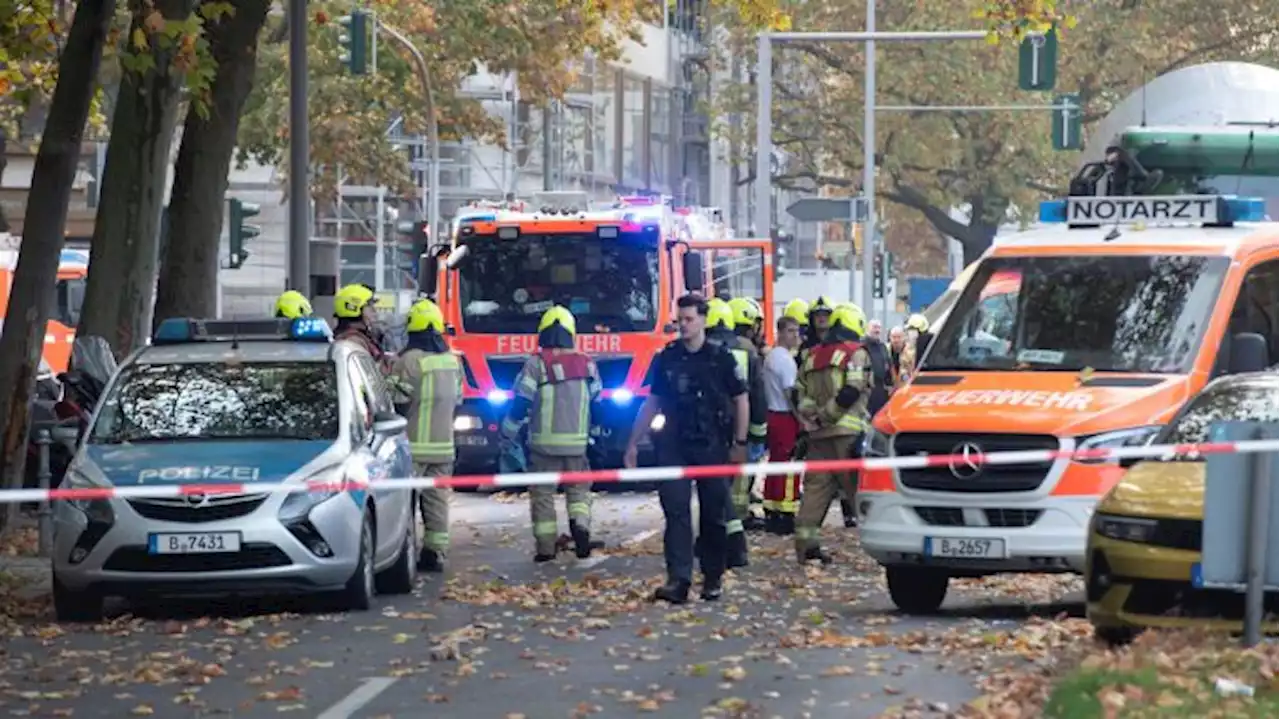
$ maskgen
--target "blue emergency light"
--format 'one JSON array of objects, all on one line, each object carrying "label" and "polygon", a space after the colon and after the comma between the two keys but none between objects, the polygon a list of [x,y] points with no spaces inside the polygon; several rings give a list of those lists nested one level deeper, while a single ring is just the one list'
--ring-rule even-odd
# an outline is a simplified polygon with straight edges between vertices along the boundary
[{"label": "blue emergency light", "polygon": [[620,405],[624,405],[630,403],[634,398],[634,393],[630,390],[626,388],[619,388],[612,391],[611,398],[614,403]]},{"label": "blue emergency light", "polygon": [[499,389],[495,389],[488,392],[486,399],[491,405],[501,405],[506,403],[510,398],[508,392]]},{"label": "blue emergency light", "polygon": [[157,328],[152,341],[152,345],[164,345],[203,342],[250,341],[274,341],[287,340],[307,342],[330,342],[334,337],[325,319],[314,317],[292,319],[276,318],[257,320],[232,320],[177,318],[165,319]]},{"label": "blue emergency light", "polygon": [[458,223],[485,222],[493,222],[497,220],[497,215],[494,213],[489,213],[485,214],[473,214],[461,215],[458,219]]},{"label": "blue emergency light", "polygon": [[1040,203],[1039,218],[1040,223],[1066,224],[1070,226],[1085,226],[1186,223],[1225,226],[1238,222],[1262,222],[1267,220],[1265,200],[1261,198],[1211,195],[1187,195],[1183,196],[1076,196]]}]

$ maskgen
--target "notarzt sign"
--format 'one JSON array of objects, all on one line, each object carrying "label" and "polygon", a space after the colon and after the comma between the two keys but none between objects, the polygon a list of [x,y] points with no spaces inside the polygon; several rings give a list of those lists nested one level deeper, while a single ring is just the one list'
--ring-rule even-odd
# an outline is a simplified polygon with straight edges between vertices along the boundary
[{"label": "notarzt sign", "polygon": [[1071,225],[1128,224],[1143,222],[1162,223],[1198,223],[1215,224],[1219,222],[1219,198],[1215,196],[1147,196],[1143,197],[1069,197],[1066,203],[1067,223]]}]

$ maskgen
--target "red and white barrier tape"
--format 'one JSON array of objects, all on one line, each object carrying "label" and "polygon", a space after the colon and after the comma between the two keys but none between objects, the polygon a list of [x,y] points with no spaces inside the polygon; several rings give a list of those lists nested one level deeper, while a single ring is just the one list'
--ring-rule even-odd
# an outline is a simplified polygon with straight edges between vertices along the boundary
[{"label": "red and white barrier tape", "polygon": [[998,452],[974,455],[935,455],[682,467],[665,467],[569,472],[546,472],[377,479],[367,482],[345,482],[173,484],[89,488],[0,490],[0,504],[62,500],[171,497],[277,492],[336,491],[351,489],[408,489],[482,487],[512,487],[603,482],[632,483],[747,475],[779,475],[812,472],[843,472],[859,470],[913,469],[948,466],[954,462],[982,465],[1003,465],[1050,461],[1063,458],[1098,461],[1132,459],[1156,459],[1214,454],[1280,452],[1280,440],[1248,440],[1231,442],[1072,450],[1037,450]]}]

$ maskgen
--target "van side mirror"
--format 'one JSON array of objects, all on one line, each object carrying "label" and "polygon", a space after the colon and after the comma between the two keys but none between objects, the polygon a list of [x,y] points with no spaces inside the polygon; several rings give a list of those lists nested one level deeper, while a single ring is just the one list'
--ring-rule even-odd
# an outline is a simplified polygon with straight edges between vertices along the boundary
[{"label": "van side mirror", "polygon": [[1148,460],[1150,458],[1128,457],[1118,459],[1118,465],[1123,469],[1127,470],[1140,463]]},{"label": "van side mirror", "polygon": [[685,290],[689,292],[701,292],[705,280],[702,255],[696,251],[688,250],[682,257]]},{"label": "van side mirror", "polygon": [[436,256],[427,252],[418,257],[418,288],[420,293],[425,295],[434,296],[437,288],[437,282],[438,264]]},{"label": "van side mirror", "polygon": [[1229,350],[1228,373],[1233,374],[1262,371],[1268,367],[1269,361],[1269,354],[1265,338],[1260,334],[1248,332],[1241,332],[1232,336]]},{"label": "van side mirror", "polygon": [[380,412],[374,415],[372,430],[375,435],[383,437],[395,435],[407,429],[408,423],[407,419],[399,414],[387,412]]}]

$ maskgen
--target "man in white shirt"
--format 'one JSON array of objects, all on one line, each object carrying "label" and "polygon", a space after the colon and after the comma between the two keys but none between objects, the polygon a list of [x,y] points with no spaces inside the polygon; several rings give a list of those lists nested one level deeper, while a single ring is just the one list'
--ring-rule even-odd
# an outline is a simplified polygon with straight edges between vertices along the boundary
[{"label": "man in white shirt", "polygon": [[[795,413],[792,397],[797,377],[796,350],[800,344],[800,326],[794,318],[783,316],[777,320],[777,344],[766,356],[764,363],[764,382],[767,407],[767,443],[770,462],[785,462],[791,459],[800,430],[799,421]],[[771,476],[765,480],[764,503],[767,530],[775,534],[788,535],[794,533],[795,515],[799,508],[800,480],[799,475]]]}]

